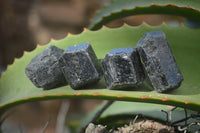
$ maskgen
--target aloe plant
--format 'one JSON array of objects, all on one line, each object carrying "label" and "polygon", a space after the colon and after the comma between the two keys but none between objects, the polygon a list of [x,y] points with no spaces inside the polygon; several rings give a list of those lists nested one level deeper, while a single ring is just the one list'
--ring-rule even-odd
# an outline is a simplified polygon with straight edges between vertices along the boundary
[{"label": "aloe plant", "polygon": [[89,26],[90,29],[95,30],[101,28],[101,26],[106,24],[111,21],[115,19],[124,17],[132,15],[147,14],[167,14],[171,15],[182,16],[189,20],[193,21],[198,22],[200,21],[199,15],[200,15],[199,11],[200,7],[200,2],[197,0],[190,1],[184,0],[165,0],[167,1],[161,0],[147,0],[149,1],[141,0],[143,1],[137,0],[125,0],[127,1],[120,0],[116,0],[111,3],[103,8],[103,10],[99,11],[91,22]]},{"label": "aloe plant", "polygon": [[[96,16],[91,22],[88,29],[85,28],[83,32],[77,35],[68,34],[68,36],[61,40],[51,40],[46,46],[38,46],[31,52],[24,52],[24,55],[20,58],[15,60],[13,64],[8,66],[7,71],[2,74],[2,78],[0,80],[0,116],[2,116],[5,111],[11,107],[22,103],[49,99],[64,98],[68,98],[79,99],[83,98],[88,99],[98,99],[120,101],[127,101],[147,103],[151,103],[176,106],[189,109],[195,111],[200,111],[200,84],[199,79],[200,67],[199,56],[200,44],[199,46],[200,39],[198,35],[200,34],[200,29],[191,29],[184,25],[180,25],[179,27],[171,27],[165,24],[155,27],[145,24],[135,27],[129,26],[125,24],[121,28],[112,29],[102,26],[113,20],[127,16],[141,14],[166,14],[184,16],[186,19],[198,22],[200,21],[200,2],[197,0],[190,1],[186,0],[166,0],[168,1],[160,0],[126,0],[128,1],[120,0],[115,0],[98,12]],[[25,74],[25,68],[32,58],[50,45],[54,45],[62,49],[66,48],[69,46],[87,42],[91,43],[98,58],[102,59],[111,49],[131,46],[135,47],[137,42],[146,32],[154,31],[157,30],[162,30],[166,35],[171,48],[184,78],[184,80],[179,88],[168,93],[164,94],[160,94],[153,90],[145,81],[144,84],[132,91],[112,90],[108,90],[105,85],[105,81],[103,79],[95,85],[91,86],[84,90],[73,90],[69,85],[46,91],[41,88],[36,88],[28,79]],[[98,31],[91,31],[96,30]]]}]

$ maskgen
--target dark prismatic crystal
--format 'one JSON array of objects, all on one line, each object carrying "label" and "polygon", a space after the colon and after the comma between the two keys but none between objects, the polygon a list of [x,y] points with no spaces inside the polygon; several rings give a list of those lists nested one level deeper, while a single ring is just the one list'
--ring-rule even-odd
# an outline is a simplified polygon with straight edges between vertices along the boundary
[{"label": "dark prismatic crystal", "polygon": [[78,89],[85,88],[83,87],[94,83],[98,81],[99,81],[102,76],[102,71],[98,60],[90,44],[88,43],[83,43],[85,44],[81,44],[73,46],[68,47],[64,52],[61,59],[60,58],[60,62],[62,62],[62,69],[66,79],[70,85],[73,89]]},{"label": "dark prismatic crystal", "polygon": [[145,34],[137,43],[138,51],[143,61],[146,70],[150,80],[153,86],[157,92],[163,92],[179,87],[183,79],[182,75],[178,67],[169,45],[165,35],[162,31],[153,31],[155,32],[150,32]]},{"label": "dark prismatic crystal", "polygon": [[60,64],[59,64],[58,60],[62,54],[64,50],[58,48],[54,46],[50,46],[44,50],[40,53],[34,58],[31,61],[27,66],[25,70],[25,72],[27,76],[32,82],[36,87],[41,87],[45,89],[50,89],[61,86],[67,84],[67,83],[63,74],[60,68]]},{"label": "dark prismatic crystal", "polygon": [[103,69],[105,79],[107,88],[112,89],[124,89],[133,87],[136,85],[140,84],[145,78],[145,77],[141,62],[140,63],[140,58],[136,48],[130,47],[126,47],[128,48],[123,48],[115,49],[109,52],[101,62]]}]

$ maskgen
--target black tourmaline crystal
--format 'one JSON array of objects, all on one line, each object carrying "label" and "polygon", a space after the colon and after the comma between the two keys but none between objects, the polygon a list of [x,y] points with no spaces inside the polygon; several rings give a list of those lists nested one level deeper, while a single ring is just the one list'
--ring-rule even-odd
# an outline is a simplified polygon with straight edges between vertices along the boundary
[{"label": "black tourmaline crystal", "polygon": [[145,77],[141,62],[140,63],[140,58],[136,48],[130,47],[126,47],[128,48],[123,48],[115,49],[109,52],[102,61],[102,65],[105,79],[107,88],[112,89],[124,89],[133,87],[136,85],[140,84],[145,78]]},{"label": "black tourmaline crystal", "polygon": [[165,92],[172,89],[179,87],[183,79],[182,75],[178,67],[169,45],[165,35],[162,31],[155,31],[153,32],[149,32],[144,35],[137,43],[138,51],[143,61],[146,70],[150,80],[153,86],[157,92]]},{"label": "black tourmaline crystal", "polygon": [[25,70],[25,72],[27,76],[32,82],[36,87],[41,87],[45,89],[50,89],[54,88],[67,84],[67,83],[63,74],[60,68],[61,67],[58,61],[64,50],[60,49],[55,46],[50,46],[44,50],[40,53],[34,58],[31,61],[27,66]]},{"label": "black tourmaline crystal", "polygon": [[71,87],[74,89],[78,89],[85,88],[83,87],[94,83],[98,81],[99,81],[102,76],[102,71],[98,60],[90,44],[88,43],[83,43],[85,44],[81,44],[73,46],[68,47],[64,52],[60,61],[62,65],[62,69],[66,79]]}]

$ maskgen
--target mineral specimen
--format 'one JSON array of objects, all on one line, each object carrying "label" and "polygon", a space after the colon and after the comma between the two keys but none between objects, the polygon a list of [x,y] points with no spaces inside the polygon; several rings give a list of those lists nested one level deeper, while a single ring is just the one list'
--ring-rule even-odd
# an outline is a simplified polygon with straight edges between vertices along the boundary
[{"label": "mineral specimen", "polygon": [[77,45],[68,47],[64,52],[61,58],[62,65],[62,69],[66,79],[71,87],[74,89],[79,89],[83,88],[88,85],[92,84],[100,80],[100,79],[102,75],[102,71],[98,60],[90,44],[88,43],[85,43]]},{"label": "mineral specimen", "polygon": [[140,84],[145,79],[145,75],[141,64],[139,55],[136,48],[130,47],[126,47],[128,48],[123,48],[115,49],[109,52],[102,61],[102,65],[105,79],[107,88],[112,89],[121,89],[133,87],[136,85]]},{"label": "mineral specimen", "polygon": [[63,74],[60,68],[60,65],[58,61],[59,58],[62,54],[64,50],[62,50],[58,48],[55,46],[50,46],[44,50],[40,53],[34,58],[31,61],[27,66],[25,70],[25,72],[27,76],[32,82],[36,87],[41,87],[45,89],[50,89],[54,88],[67,84],[67,83]]},{"label": "mineral specimen", "polygon": [[162,31],[152,31],[154,32],[149,32],[144,35],[137,43],[138,51],[143,61],[146,70],[150,80],[153,86],[157,92],[165,92],[172,89],[179,87],[183,79],[182,75],[178,67],[169,45],[165,35]]}]

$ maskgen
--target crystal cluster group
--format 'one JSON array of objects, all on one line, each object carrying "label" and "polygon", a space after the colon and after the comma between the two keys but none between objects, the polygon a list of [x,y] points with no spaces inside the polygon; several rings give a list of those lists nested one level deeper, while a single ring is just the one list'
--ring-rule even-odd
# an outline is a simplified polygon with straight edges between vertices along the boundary
[{"label": "crystal cluster group", "polygon": [[[183,79],[183,78],[170,48],[167,40],[165,34],[161,31],[155,31],[146,33],[137,43],[137,48],[132,47],[113,49],[115,50],[110,51],[100,63],[97,58],[93,49],[89,43],[86,43],[68,47],[65,51],[58,48],[54,46],[50,46],[35,57],[31,61],[26,68],[25,72],[27,76],[32,82],[36,87],[41,87],[45,89],[51,89],[68,84],[74,89],[80,89],[97,82],[98,82],[104,74],[104,76],[107,88],[112,89],[121,89],[130,88],[140,84],[144,81],[145,77],[144,67],[154,89],[158,92],[165,92],[172,89],[179,87]],[[142,66],[141,59],[143,63]]]}]

